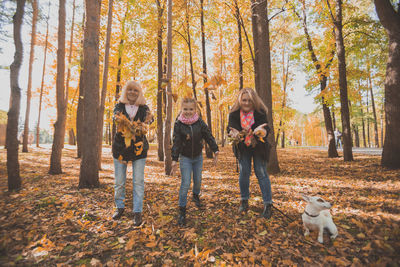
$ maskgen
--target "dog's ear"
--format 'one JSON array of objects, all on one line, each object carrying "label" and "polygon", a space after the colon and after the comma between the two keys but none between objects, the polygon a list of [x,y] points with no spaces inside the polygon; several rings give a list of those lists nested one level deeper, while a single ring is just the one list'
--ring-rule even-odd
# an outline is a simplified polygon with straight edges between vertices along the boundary
[{"label": "dog's ear", "polygon": [[310,202],[310,200],[309,196],[305,195],[306,194],[301,194],[301,196],[306,202]]}]

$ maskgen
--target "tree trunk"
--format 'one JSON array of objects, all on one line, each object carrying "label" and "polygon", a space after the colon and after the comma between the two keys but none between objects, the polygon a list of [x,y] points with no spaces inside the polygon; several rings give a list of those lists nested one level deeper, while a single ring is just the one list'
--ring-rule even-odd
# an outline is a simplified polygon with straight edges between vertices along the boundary
[{"label": "tree trunk", "polygon": [[364,118],[363,107],[361,107],[361,115],[362,125],[362,129],[363,143],[364,147],[367,147],[366,139],[365,128],[365,123]]},{"label": "tree trunk", "polygon": [[369,94],[367,90],[366,108],[367,116],[366,115],[367,129],[367,139],[368,147],[371,147],[370,129],[370,123],[369,125],[370,120],[369,115]]},{"label": "tree trunk", "polygon": [[[84,118],[83,109],[83,101],[84,91],[82,75],[83,65],[83,37],[81,41],[82,50],[80,56],[80,66],[79,87],[79,94],[77,108],[76,128],[77,150],[77,158],[81,158],[83,147],[83,116]],[[82,31],[84,31],[85,19],[85,11],[83,12],[82,21]]]},{"label": "tree trunk", "polygon": [[375,0],[375,5],[378,16],[389,37],[389,54],[386,72],[385,87],[385,111],[386,117],[385,138],[383,148],[382,160],[381,162],[382,166],[394,169],[400,169],[400,108],[400,10],[394,8],[389,0]]},{"label": "tree trunk", "polygon": [[374,120],[374,131],[375,137],[374,135],[375,143],[375,147],[379,147],[378,128],[377,115],[375,105],[374,97],[373,92],[373,88],[372,83],[371,74],[369,70],[369,64],[368,67],[368,71],[367,69],[368,74],[369,86],[371,97],[371,102],[373,114]]},{"label": "tree trunk", "polygon": [[45,42],[44,55],[43,66],[41,84],[40,90],[39,107],[37,124],[36,133],[36,147],[39,147],[40,135],[40,122],[42,106],[43,93],[44,81],[46,66],[47,55],[48,43],[49,22],[50,12],[51,2],[49,2],[49,7],[48,14],[46,20],[46,33]]},{"label": "tree trunk", "polygon": [[255,60],[258,65],[256,76],[258,76],[259,88],[257,91],[259,95],[266,105],[268,109],[267,116],[268,124],[270,128],[270,133],[268,137],[268,140],[271,145],[271,150],[268,165],[268,170],[272,175],[280,172],[275,140],[273,120],[272,99],[271,70],[270,48],[269,35],[269,25],[267,5],[267,0],[252,0],[252,18],[256,19],[256,32],[252,35],[257,37],[254,42],[255,52]]},{"label": "tree trunk", "polygon": [[33,11],[32,20],[32,28],[31,37],[30,52],[29,65],[28,76],[27,97],[26,108],[24,128],[23,141],[23,145],[22,152],[28,152],[29,125],[30,109],[32,93],[31,94],[32,82],[32,70],[34,58],[34,51],[36,43],[36,30],[38,15],[38,0],[32,0],[32,7]]},{"label": "tree trunk", "polygon": [[[258,25],[258,21],[260,18],[256,17],[259,15],[257,10],[256,10],[259,4],[258,0],[251,0],[251,9],[252,13],[251,17],[252,25],[253,38],[254,52],[254,61],[253,59],[254,70],[255,88],[258,93],[260,90],[260,79],[259,60],[260,56],[259,51],[260,53],[259,46],[259,37],[258,37],[260,29],[258,28],[262,26],[263,25]],[[268,38],[269,40],[269,35]],[[269,42],[268,45],[269,47]]]},{"label": "tree trunk", "polygon": [[191,74],[192,88],[194,98],[197,99],[196,88],[196,84],[194,70],[193,59],[191,43],[190,27],[189,8],[189,1],[191,0],[187,0],[186,7],[186,21],[185,19],[186,27],[187,39],[186,39],[188,47],[189,53],[190,70]]},{"label": "tree trunk", "polygon": [[14,60],[10,67],[10,84],[11,90],[10,105],[8,113],[6,136],[7,158],[8,191],[17,190],[21,188],[21,181],[18,154],[18,123],[20,110],[21,94],[21,90],[18,83],[19,77],[19,73],[23,57],[23,46],[21,38],[21,28],[23,20],[25,0],[17,0],[17,6],[16,11],[13,17],[13,36],[15,48]]},{"label": "tree trunk", "polygon": [[[203,72],[206,76],[207,74],[207,67],[206,56],[205,39],[204,18],[204,14],[203,1],[205,0],[200,0],[200,9],[201,15],[200,13],[201,29],[201,34],[202,50]],[[207,123],[210,130],[210,132],[212,132],[212,128],[211,111],[209,93],[208,88],[204,88],[205,92],[206,104],[206,109]],[[213,154],[211,149],[207,143],[205,145],[206,157],[209,158],[213,158]],[[203,75],[203,81],[205,85],[207,82],[207,77]]]},{"label": "tree trunk", "polygon": [[221,146],[224,147],[225,145],[225,129],[226,131],[225,126],[225,113],[222,109],[220,112],[221,128],[220,127],[221,131]]},{"label": "tree trunk", "polygon": [[[322,92],[326,89],[327,83],[327,76],[326,72],[329,68],[332,62],[334,54],[334,51],[331,52],[331,58],[326,62],[324,70],[322,67],[322,63],[319,61],[315,52],[311,37],[308,30],[305,1],[302,8],[303,12],[302,18],[295,10],[296,17],[297,16],[302,20],[303,28],[306,37],[307,43],[307,49],[309,50],[311,59],[313,62],[317,73],[320,78],[320,91]],[[321,102],[324,116],[325,128],[327,133],[328,141],[328,157],[338,157],[338,153],[336,147],[336,141],[334,135],[334,130],[336,127],[336,123],[333,115],[333,125],[329,109],[322,96]]]},{"label": "tree trunk", "polygon": [[352,161],[353,159],[352,148],[351,131],[350,116],[348,102],[348,92],[347,85],[346,68],[345,53],[345,49],[342,30],[343,26],[342,21],[342,0],[335,0],[336,6],[336,17],[334,20],[334,24],[336,29],[335,32],[336,46],[338,59],[339,79],[340,98],[341,106],[342,133],[344,161]]},{"label": "tree trunk", "polygon": [[65,131],[68,94],[65,88],[65,23],[66,19],[65,0],[59,0],[59,13],[58,36],[57,63],[56,89],[57,105],[57,120],[54,126],[54,136],[50,161],[50,165],[49,174],[61,174],[62,172],[61,160],[62,154],[62,150],[64,146]]},{"label": "tree trunk", "polygon": [[332,111],[332,116],[333,128],[336,129],[337,128],[336,123],[335,113],[333,109]]},{"label": "tree trunk", "polygon": [[[69,86],[71,71],[71,63],[73,48],[73,43],[75,20],[75,10],[76,6],[75,4],[75,0],[73,0],[72,20],[71,30],[70,35],[70,45],[68,58],[66,83],[66,91],[69,92]],[[69,134],[69,143],[70,145],[74,145],[75,143],[75,137],[73,128],[70,128],[68,132]],[[73,102],[75,95],[72,99]],[[66,98],[66,101],[68,101],[68,98]],[[74,135],[71,135],[71,131],[72,133]],[[73,140],[71,139],[72,137],[73,139]],[[72,107],[72,102],[71,105]],[[67,112],[68,114],[68,109]]]},{"label": "tree trunk", "polygon": [[86,0],[86,18],[84,36],[83,58],[84,58],[82,75],[84,90],[84,113],[83,142],[83,150],[80,168],[79,184],[79,188],[90,188],[99,186],[98,153],[98,120],[99,94],[99,39],[100,17],[101,0],[93,1]]},{"label": "tree trunk", "polygon": [[165,173],[170,176],[172,163],[171,152],[171,133],[172,111],[172,90],[171,86],[172,70],[172,0],[167,0],[167,79],[168,81],[166,98],[167,98],[166,105],[166,109],[165,132],[164,137],[165,165]]},{"label": "tree trunk", "polygon": [[284,111],[286,104],[286,93],[288,77],[289,66],[290,60],[289,55],[287,60],[286,69],[285,66],[285,47],[283,48],[282,57],[282,77],[283,97],[281,109],[281,115],[279,123],[279,125],[276,136],[276,142],[277,146],[278,144],[280,133],[281,128],[283,128],[284,115]]},{"label": "tree trunk", "polygon": [[285,148],[285,132],[283,129],[282,133],[281,142],[281,148]]},{"label": "tree trunk", "polygon": [[[118,101],[119,95],[121,88],[121,81],[122,61],[124,49],[125,31],[125,24],[129,10],[130,3],[128,2],[124,17],[122,21],[121,32],[121,37],[118,49],[118,62],[117,69],[116,86],[115,97],[115,101]],[[116,125],[114,121],[113,120],[112,135],[113,139],[116,133]]]},{"label": "tree trunk", "polygon": [[68,134],[69,132],[69,145],[75,145],[76,143],[74,130],[71,128],[70,127]]},{"label": "tree trunk", "polygon": [[240,11],[236,0],[235,2],[235,6],[236,12],[235,16],[237,21],[238,33],[238,56],[239,76],[239,90],[243,89],[243,59],[242,54],[243,54],[242,35],[241,28]]},{"label": "tree trunk", "polygon": [[163,72],[163,49],[162,45],[163,33],[163,22],[162,20],[164,9],[161,5],[160,0],[157,0],[158,20],[158,28],[157,51],[158,72],[157,95],[157,132],[158,154],[158,161],[164,161],[163,136],[163,95],[164,87],[162,86]]},{"label": "tree trunk", "polygon": [[105,48],[105,53],[103,67],[103,78],[101,96],[100,101],[100,105],[98,109],[98,148],[98,167],[101,171],[102,150],[103,136],[104,120],[105,100],[107,93],[108,74],[109,62],[109,55],[111,36],[112,21],[113,9],[113,0],[109,0],[108,7],[108,15],[107,30]]}]

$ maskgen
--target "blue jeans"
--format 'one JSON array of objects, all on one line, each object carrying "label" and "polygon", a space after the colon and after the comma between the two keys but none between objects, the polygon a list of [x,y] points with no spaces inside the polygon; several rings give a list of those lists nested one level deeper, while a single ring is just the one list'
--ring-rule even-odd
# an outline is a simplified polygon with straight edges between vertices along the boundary
[{"label": "blue jeans", "polygon": [[[133,212],[142,212],[143,205],[144,189],[144,170],[145,166],[146,158],[142,158],[144,159],[139,159],[132,162],[133,180]],[[127,165],[121,163],[116,159],[114,157],[115,181],[115,196],[115,203],[117,208],[125,208],[124,198],[125,200],[125,193],[126,175]]]},{"label": "blue jeans", "polygon": [[201,178],[203,163],[203,157],[201,153],[200,155],[192,159],[191,158],[180,155],[180,162],[181,180],[181,184],[179,192],[179,207],[186,207],[187,201],[187,194],[190,187],[192,174],[193,174],[193,194],[199,194],[201,185]]},{"label": "blue jeans", "polygon": [[254,165],[254,169],[256,176],[258,180],[262,195],[264,204],[272,204],[272,200],[271,183],[267,172],[266,165],[268,163],[259,156],[254,155],[253,149],[249,149],[240,152],[239,165],[240,167],[239,182],[241,197],[242,200],[248,200],[250,196],[249,189],[251,169],[251,159],[253,158]]}]

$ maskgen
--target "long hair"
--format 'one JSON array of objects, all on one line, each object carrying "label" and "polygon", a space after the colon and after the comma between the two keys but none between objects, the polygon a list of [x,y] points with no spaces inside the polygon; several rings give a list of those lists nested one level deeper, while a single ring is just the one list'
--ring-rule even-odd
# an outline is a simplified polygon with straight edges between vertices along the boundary
[{"label": "long hair", "polygon": [[144,97],[142,88],[140,84],[136,81],[131,80],[126,83],[122,90],[121,95],[118,101],[119,102],[124,104],[128,104],[129,102],[127,98],[127,90],[131,88],[140,90],[139,91],[139,94],[137,99],[135,103],[135,105],[140,106],[142,106],[146,104],[146,101]]},{"label": "long hair", "polygon": [[230,111],[231,113],[240,109],[240,104],[242,97],[244,94],[248,94],[250,99],[252,102],[255,110],[259,111],[257,112],[268,114],[268,109],[265,105],[262,100],[258,95],[256,91],[251,88],[244,88],[239,91],[239,92],[234,104],[233,105]]}]

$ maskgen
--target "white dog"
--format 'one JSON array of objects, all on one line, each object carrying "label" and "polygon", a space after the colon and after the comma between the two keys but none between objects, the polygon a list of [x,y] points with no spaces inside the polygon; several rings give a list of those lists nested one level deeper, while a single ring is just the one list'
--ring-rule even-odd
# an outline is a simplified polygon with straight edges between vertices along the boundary
[{"label": "white dog", "polygon": [[332,217],[329,211],[332,205],[328,202],[324,201],[322,198],[303,195],[302,194],[302,198],[307,202],[304,213],[303,212],[302,217],[303,223],[305,230],[304,236],[308,236],[311,230],[319,230],[318,239],[319,243],[323,243],[323,233],[324,229],[328,230],[331,236],[331,239],[335,239],[338,234],[337,228],[332,219]]}]

